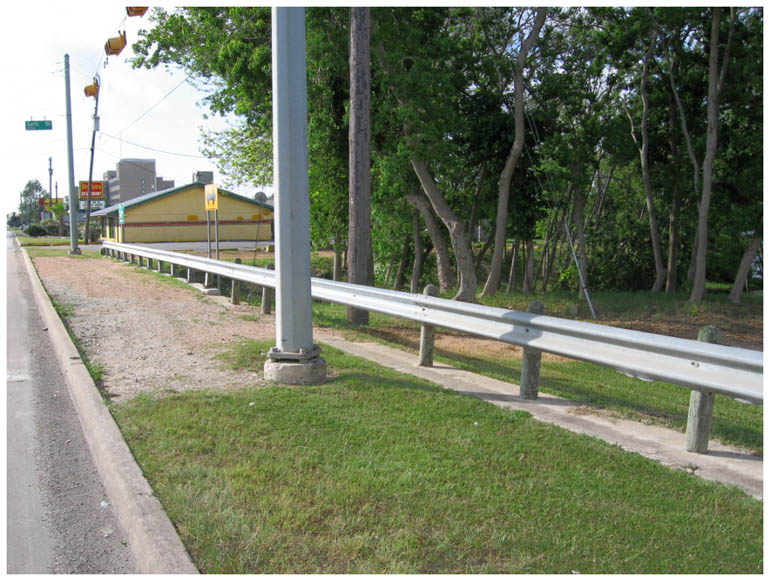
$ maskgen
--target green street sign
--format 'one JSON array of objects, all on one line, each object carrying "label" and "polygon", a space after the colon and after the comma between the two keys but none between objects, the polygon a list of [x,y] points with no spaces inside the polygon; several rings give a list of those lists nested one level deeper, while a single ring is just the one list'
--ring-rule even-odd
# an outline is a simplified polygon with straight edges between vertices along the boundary
[{"label": "green street sign", "polygon": [[119,204],[118,208],[119,220],[119,225],[123,225],[125,222],[125,209],[124,204]]},{"label": "green street sign", "polygon": [[52,120],[31,120],[25,122],[25,126],[26,130],[52,130]]}]

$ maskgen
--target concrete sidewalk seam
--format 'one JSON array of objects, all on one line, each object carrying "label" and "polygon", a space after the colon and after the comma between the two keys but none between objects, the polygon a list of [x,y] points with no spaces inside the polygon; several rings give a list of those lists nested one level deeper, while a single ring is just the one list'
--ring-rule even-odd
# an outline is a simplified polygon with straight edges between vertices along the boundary
[{"label": "concrete sidewalk seam", "polygon": [[67,383],[69,392],[76,409],[85,438],[109,499],[126,534],[140,573],[185,574],[198,574],[197,570],[162,506],[147,482],[83,362],[64,325],[55,310],[26,251],[22,248],[24,261],[32,286],[34,297],[54,347],[55,354]]}]

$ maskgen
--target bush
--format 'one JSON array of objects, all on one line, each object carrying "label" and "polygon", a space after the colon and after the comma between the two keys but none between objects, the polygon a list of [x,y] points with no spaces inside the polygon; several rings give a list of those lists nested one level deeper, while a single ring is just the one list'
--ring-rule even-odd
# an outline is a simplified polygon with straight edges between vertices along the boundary
[{"label": "bush", "polygon": [[58,221],[53,219],[47,219],[40,223],[40,226],[45,229],[47,235],[52,236],[58,236],[62,235],[60,225]]},{"label": "bush", "polygon": [[34,223],[30,224],[26,232],[27,235],[33,237],[39,237],[47,235],[46,229],[39,224]]}]

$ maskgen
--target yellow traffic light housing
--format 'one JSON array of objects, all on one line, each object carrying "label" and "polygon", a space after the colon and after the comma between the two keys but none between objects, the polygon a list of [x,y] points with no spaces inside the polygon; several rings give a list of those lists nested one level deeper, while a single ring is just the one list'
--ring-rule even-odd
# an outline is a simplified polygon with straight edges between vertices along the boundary
[{"label": "yellow traffic light housing", "polygon": [[123,33],[119,33],[119,37],[113,37],[109,38],[105,45],[105,51],[107,55],[119,55],[127,43],[125,30]]},{"label": "yellow traffic light housing", "polygon": [[94,97],[98,94],[99,88],[99,84],[95,81],[91,84],[85,87],[84,91],[86,97]]},{"label": "yellow traffic light housing", "polygon": [[126,7],[126,12],[129,17],[136,16],[143,16],[148,9],[148,7]]}]

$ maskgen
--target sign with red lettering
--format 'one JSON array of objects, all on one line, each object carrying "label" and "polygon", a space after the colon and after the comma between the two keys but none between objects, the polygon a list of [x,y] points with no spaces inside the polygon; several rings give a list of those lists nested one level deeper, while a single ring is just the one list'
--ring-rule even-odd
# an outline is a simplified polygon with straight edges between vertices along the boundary
[{"label": "sign with red lettering", "polygon": [[[104,198],[104,181],[91,181],[91,199],[100,199]],[[80,181],[79,185],[80,199],[88,199],[88,181]]]}]

